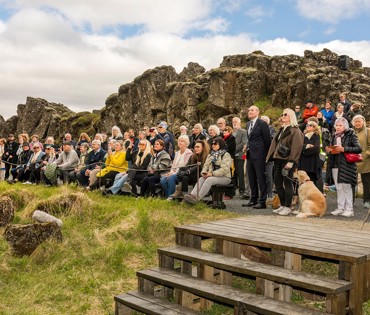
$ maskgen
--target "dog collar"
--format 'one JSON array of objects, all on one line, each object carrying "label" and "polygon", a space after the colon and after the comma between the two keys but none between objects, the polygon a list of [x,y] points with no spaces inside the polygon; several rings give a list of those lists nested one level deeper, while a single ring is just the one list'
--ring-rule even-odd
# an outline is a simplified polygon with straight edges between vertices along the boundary
[{"label": "dog collar", "polygon": [[308,179],[307,179],[305,180],[301,183],[301,185],[312,180]]}]

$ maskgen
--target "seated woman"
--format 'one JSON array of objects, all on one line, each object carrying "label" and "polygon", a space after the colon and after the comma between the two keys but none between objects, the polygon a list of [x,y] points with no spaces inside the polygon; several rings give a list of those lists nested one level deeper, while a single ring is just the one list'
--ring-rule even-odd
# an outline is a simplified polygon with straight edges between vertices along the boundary
[{"label": "seated woman", "polygon": [[160,183],[163,190],[165,196],[168,200],[172,200],[172,197],[170,197],[175,191],[178,177],[177,174],[180,168],[186,165],[188,161],[192,154],[192,151],[188,147],[190,142],[188,135],[180,135],[178,139],[178,146],[179,150],[176,152],[170,172],[164,174],[160,180]]},{"label": "seated woman", "polygon": [[30,157],[26,167],[25,173],[25,177],[29,179],[23,184],[35,184],[39,183],[40,179],[40,173],[42,165],[43,160],[43,156],[47,154],[41,150],[41,143],[34,142],[33,146],[33,153]]},{"label": "seated woman", "polygon": [[209,153],[209,148],[208,144],[206,140],[197,140],[194,145],[194,152],[190,158],[187,164],[189,166],[181,167],[177,175],[178,185],[176,186],[176,190],[174,194],[171,195],[172,199],[179,198],[183,198],[183,195],[188,193],[188,188],[189,184],[193,186],[201,175],[201,171]]},{"label": "seated woman", "polygon": [[75,149],[78,153],[80,152],[80,148],[83,143],[85,143],[88,145],[88,149],[90,146],[91,140],[89,136],[88,137],[87,133],[81,133]]},{"label": "seated woman", "polygon": [[97,180],[91,185],[87,187],[91,188],[86,190],[93,190],[98,188],[104,185],[106,187],[110,187],[113,183],[115,177],[118,173],[123,171],[127,171],[128,165],[126,159],[126,153],[123,149],[123,141],[119,140],[115,142],[115,149],[114,153],[111,147],[108,151],[108,155],[105,163],[106,167],[100,170],[97,174]]},{"label": "seated woman", "polygon": [[148,173],[143,179],[141,185],[141,189],[140,196],[145,196],[148,192],[151,196],[155,195],[156,184],[160,183],[161,174],[166,173],[171,166],[171,158],[169,154],[165,150],[165,142],[159,139],[155,141],[153,151],[154,149],[154,154],[151,159],[150,163],[148,167]]},{"label": "seated woman", "polygon": [[79,158],[79,162],[76,168],[73,170],[69,172],[69,176],[70,182],[77,182],[77,175],[86,165],[86,161],[90,150],[89,143],[87,142],[83,142],[79,144],[80,155]]},{"label": "seated woman", "polygon": [[185,194],[184,199],[187,202],[193,204],[200,200],[204,198],[210,190],[212,186],[217,184],[222,185],[228,185],[231,181],[231,173],[230,169],[232,164],[232,159],[230,155],[226,150],[226,145],[225,141],[221,138],[215,138],[212,143],[212,149],[205,162],[202,171],[202,176],[194,187],[190,194]]},{"label": "seated woman", "polygon": [[131,166],[129,172],[122,172],[116,175],[113,185],[109,188],[103,191],[103,195],[112,194],[118,194],[123,186],[137,196],[137,191],[136,182],[144,178],[147,174],[147,169],[149,164],[152,157],[151,150],[151,146],[149,141],[145,139],[141,139],[139,143],[139,150],[135,152],[131,153],[133,145],[132,142],[127,149],[126,154],[126,161],[135,161]]},{"label": "seated woman", "polygon": [[57,159],[57,155],[55,151],[55,149],[53,145],[46,144],[45,147],[45,153],[46,153],[43,157],[43,159],[41,167],[41,174],[40,176],[42,181],[47,185],[52,185],[53,183],[47,178],[45,173],[47,165],[51,164]]}]

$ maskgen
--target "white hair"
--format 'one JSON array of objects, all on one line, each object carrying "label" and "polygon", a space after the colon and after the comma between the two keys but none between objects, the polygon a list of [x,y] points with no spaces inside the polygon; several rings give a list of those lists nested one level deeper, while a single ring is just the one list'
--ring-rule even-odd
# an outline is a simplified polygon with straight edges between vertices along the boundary
[{"label": "white hair", "polygon": [[268,116],[264,116],[264,115],[259,118],[263,120],[269,125],[270,123],[270,118]]},{"label": "white hair", "polygon": [[220,130],[218,126],[214,125],[210,125],[208,129],[209,131],[210,129],[215,130],[213,131],[217,134],[215,135],[220,135]]}]

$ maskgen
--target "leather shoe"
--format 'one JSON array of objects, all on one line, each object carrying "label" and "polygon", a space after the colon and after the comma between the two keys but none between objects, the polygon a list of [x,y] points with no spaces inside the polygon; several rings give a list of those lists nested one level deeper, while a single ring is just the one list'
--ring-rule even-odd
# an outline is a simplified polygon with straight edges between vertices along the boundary
[{"label": "leather shoe", "polygon": [[250,202],[247,204],[242,204],[242,207],[252,207],[257,205],[257,202]]},{"label": "leather shoe", "polygon": [[250,196],[245,194],[243,194],[242,196],[241,194],[241,199],[246,200],[250,199]]},{"label": "leather shoe", "polygon": [[258,204],[252,207],[255,209],[266,209],[266,203],[258,203]]}]

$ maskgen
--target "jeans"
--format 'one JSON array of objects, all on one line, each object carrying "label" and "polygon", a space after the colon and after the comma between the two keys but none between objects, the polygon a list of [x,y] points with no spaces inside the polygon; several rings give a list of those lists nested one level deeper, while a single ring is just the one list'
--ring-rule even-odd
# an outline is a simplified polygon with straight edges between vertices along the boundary
[{"label": "jeans", "polygon": [[166,176],[161,177],[160,182],[164,195],[167,198],[171,196],[175,191],[176,190],[177,174],[173,174],[171,175],[166,177]]},{"label": "jeans", "polygon": [[126,181],[127,181],[128,175],[127,173],[119,173],[115,176],[114,181],[113,185],[108,189],[114,194],[117,194],[121,189]]}]

